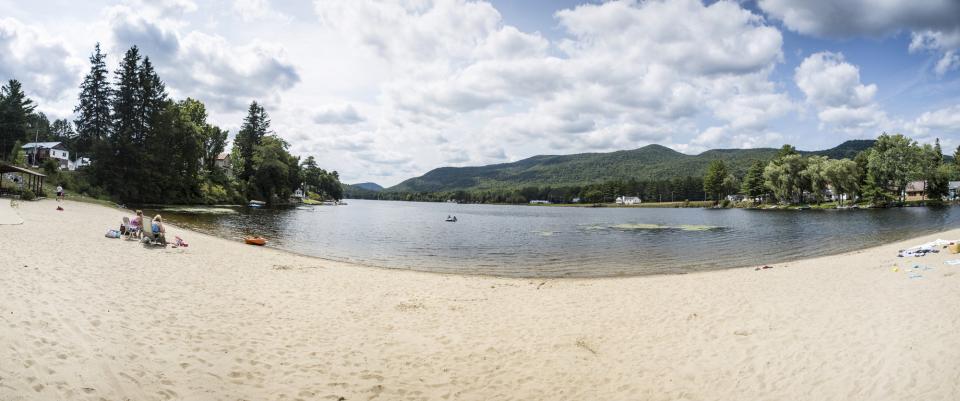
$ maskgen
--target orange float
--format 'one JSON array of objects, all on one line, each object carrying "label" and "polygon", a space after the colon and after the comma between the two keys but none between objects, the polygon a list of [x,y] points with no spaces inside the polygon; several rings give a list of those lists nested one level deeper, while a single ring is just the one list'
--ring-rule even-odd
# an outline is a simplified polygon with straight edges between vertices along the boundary
[{"label": "orange float", "polygon": [[262,246],[266,244],[267,240],[264,238],[260,237],[256,236],[258,237],[245,237],[244,241],[245,241],[246,244]]}]

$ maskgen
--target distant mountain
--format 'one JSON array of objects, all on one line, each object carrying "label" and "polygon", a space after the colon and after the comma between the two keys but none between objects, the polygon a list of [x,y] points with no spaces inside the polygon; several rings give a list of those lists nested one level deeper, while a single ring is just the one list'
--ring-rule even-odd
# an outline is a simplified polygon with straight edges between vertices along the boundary
[{"label": "distant mountain", "polygon": [[[568,155],[549,155],[535,156],[515,162],[474,167],[444,167],[435,169],[419,177],[409,179],[385,190],[392,192],[429,192],[494,188],[517,188],[525,186],[567,186],[601,182],[618,178],[648,180],[693,176],[701,176],[710,162],[716,159],[724,160],[734,172],[744,173],[755,160],[770,160],[779,150],[771,148],[710,150],[697,155],[687,155],[660,145],[649,145],[637,149],[604,153],[588,153]],[[872,146],[874,140],[853,140],[845,142],[834,148],[820,151],[799,152],[808,155],[824,155],[834,158],[852,158],[859,152]]]},{"label": "distant mountain", "polygon": [[350,184],[354,187],[360,188],[365,190],[372,191],[376,192],[381,191],[385,188],[380,185],[372,182],[363,182],[365,183]]}]

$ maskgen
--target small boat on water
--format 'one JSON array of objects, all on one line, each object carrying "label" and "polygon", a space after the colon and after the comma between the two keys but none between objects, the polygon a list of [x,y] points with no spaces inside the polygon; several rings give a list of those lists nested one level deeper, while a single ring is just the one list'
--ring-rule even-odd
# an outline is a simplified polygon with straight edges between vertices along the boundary
[{"label": "small boat on water", "polygon": [[457,222],[457,217],[455,216],[449,216],[444,220],[447,222]]},{"label": "small boat on water", "polygon": [[266,205],[266,202],[262,201],[252,200],[248,202],[248,207],[253,208],[260,208]]},{"label": "small boat on water", "polygon": [[267,240],[265,238],[257,236],[253,236],[251,237],[245,237],[244,240],[246,244],[262,246],[266,244]]}]

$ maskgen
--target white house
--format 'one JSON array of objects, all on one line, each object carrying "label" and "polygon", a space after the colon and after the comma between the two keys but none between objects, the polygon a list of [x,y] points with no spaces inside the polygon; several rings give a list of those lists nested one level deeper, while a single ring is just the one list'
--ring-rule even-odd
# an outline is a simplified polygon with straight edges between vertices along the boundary
[{"label": "white house", "polygon": [[950,181],[948,185],[948,199],[952,200],[956,200],[960,199],[960,181]]},{"label": "white house", "polygon": [[91,162],[90,158],[84,157],[80,157],[73,161],[69,162],[68,167],[69,170],[73,171],[81,167],[90,166]]},{"label": "white house", "polygon": [[615,202],[617,203],[615,204],[626,205],[636,205],[641,204],[642,200],[638,197],[633,197],[621,196],[616,198]]},{"label": "white house", "polygon": [[61,168],[68,168],[70,164],[69,159],[69,152],[62,142],[38,142],[36,143],[28,143],[22,146],[22,149],[27,156],[29,162],[33,165],[40,165],[41,162],[49,158],[57,160]]},{"label": "white house", "polygon": [[551,204],[551,202],[547,200],[532,200],[528,203],[533,204]]}]

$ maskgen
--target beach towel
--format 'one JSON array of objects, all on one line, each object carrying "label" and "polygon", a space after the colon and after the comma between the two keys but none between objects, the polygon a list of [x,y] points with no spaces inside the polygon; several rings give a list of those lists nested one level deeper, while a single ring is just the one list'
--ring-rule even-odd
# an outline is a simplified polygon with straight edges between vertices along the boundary
[{"label": "beach towel", "polygon": [[110,229],[106,232],[105,237],[110,238],[120,238],[121,235],[119,231],[114,229]]}]

